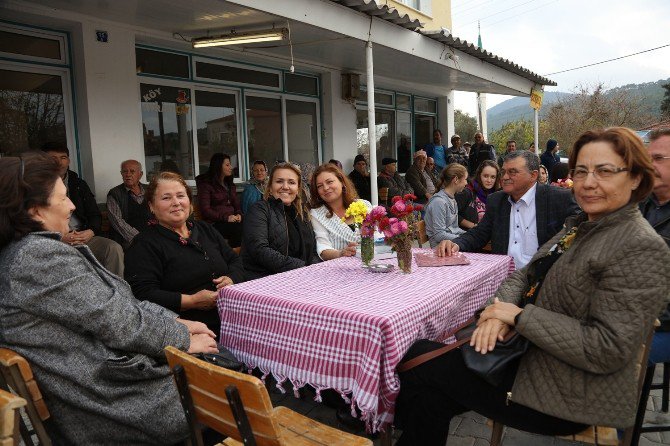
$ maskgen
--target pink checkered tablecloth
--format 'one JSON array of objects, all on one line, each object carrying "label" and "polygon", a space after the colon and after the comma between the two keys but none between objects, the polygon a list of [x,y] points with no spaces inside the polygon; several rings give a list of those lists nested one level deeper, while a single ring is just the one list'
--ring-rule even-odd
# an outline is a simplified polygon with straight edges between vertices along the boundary
[{"label": "pink checkered tablecloth", "polygon": [[[414,262],[412,274],[403,274],[397,269],[389,273],[376,274],[363,269],[359,258],[342,258],[223,288],[219,293],[218,308],[222,323],[220,341],[250,367],[257,367],[266,374],[272,374],[282,386],[289,381],[296,390],[307,384],[317,389],[317,401],[323,389],[335,389],[360,410],[364,418],[376,431],[380,424],[392,422],[394,402],[399,391],[399,380],[395,372],[396,366],[414,341],[426,338],[440,341],[454,327],[468,319],[493,293],[514,268],[509,256],[466,253],[471,265],[442,267],[417,267]],[[394,259],[379,263],[396,263]]]}]

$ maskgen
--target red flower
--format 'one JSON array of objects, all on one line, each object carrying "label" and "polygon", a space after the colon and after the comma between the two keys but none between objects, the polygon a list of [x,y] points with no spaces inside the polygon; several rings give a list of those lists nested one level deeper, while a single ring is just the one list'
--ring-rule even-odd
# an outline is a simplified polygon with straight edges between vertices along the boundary
[{"label": "red flower", "polygon": [[392,203],[394,204],[399,201],[403,199],[401,196],[394,196],[392,199]]},{"label": "red flower", "polygon": [[414,209],[414,206],[410,204],[411,205],[407,205],[406,209],[407,213],[411,213]]},{"label": "red flower", "polygon": [[412,207],[414,207],[414,211],[419,211],[423,210],[424,206],[420,204],[416,204]]},{"label": "red flower", "polygon": [[413,201],[417,199],[417,197],[415,195],[411,194],[407,194],[402,198],[406,201]]}]

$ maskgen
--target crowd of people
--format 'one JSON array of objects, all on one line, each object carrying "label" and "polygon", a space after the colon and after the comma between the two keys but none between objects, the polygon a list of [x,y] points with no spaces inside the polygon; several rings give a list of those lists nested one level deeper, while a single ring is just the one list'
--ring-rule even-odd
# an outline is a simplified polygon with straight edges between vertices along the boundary
[{"label": "crowd of people", "polygon": [[[5,302],[0,307],[0,346],[14,349],[30,362],[55,418],[50,426],[54,438],[62,443],[164,442],[184,439],[189,430],[161,350],[169,344],[193,353],[216,351],[220,322],[216,305],[219,289],[235,284],[355,254],[361,236],[346,209],[356,201],[371,209],[371,175],[364,155],[358,154],[348,175],[336,159],[317,167],[306,180],[299,166],[282,161],[269,168],[263,160],[251,164],[251,176],[239,199],[230,156],[219,152],[212,156],[208,171],[196,178],[199,219],[194,218],[193,193],[180,174],[164,170],[144,184],[142,164],[132,159],[121,163],[121,183],[106,194],[110,238],[101,235],[102,216],[90,187],[70,169],[68,147],[49,142],[38,152],[0,159],[0,292]],[[414,194],[424,206],[426,234],[438,257],[483,250],[512,257],[517,271],[504,283],[482,311],[472,345],[484,355],[512,326],[533,343],[530,349],[506,375],[502,385],[490,386],[472,375],[456,352],[441,356],[401,375],[397,425],[404,431],[398,445],[445,445],[450,417],[471,409],[512,426],[540,433],[573,433],[592,423],[627,427],[635,408],[632,357],[669,297],[670,249],[670,130],[655,133],[648,148],[628,129],[616,128],[583,133],[576,143],[567,164],[560,162],[558,142],[550,138],[541,156],[510,141],[500,159],[479,132],[471,145],[453,134],[449,148],[442,144],[442,132],[435,129],[433,142],[415,152],[404,176],[398,172],[396,158],[382,158],[376,186],[389,189],[387,207],[394,195]],[[655,362],[670,360],[670,310],[666,310],[651,353]],[[438,342],[419,341],[409,350],[408,358],[439,347]],[[528,292],[540,294],[535,305],[521,305]],[[567,177],[573,182],[573,189],[553,186]],[[511,388],[513,405],[503,403]]]}]

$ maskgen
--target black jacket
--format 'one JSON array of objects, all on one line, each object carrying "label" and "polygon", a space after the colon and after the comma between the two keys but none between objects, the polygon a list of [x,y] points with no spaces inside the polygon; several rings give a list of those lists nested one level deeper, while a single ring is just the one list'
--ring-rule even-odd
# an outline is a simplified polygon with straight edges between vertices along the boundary
[{"label": "black jacket", "polygon": [[95,197],[86,182],[78,177],[74,171],[68,170],[68,196],[75,206],[74,215],[78,218],[81,223],[81,230],[91,229],[96,235],[100,235],[102,219],[100,210],[97,205]]},{"label": "black jacket", "polygon": [[[668,245],[670,248],[670,218],[669,218],[656,223],[651,227],[659,234]],[[670,331],[670,304],[659,317],[661,324],[657,331]],[[644,201],[640,203],[639,207],[642,214],[647,219],[647,215],[651,208],[656,206],[651,196]]]},{"label": "black jacket", "polygon": [[289,257],[288,253],[289,245],[287,219],[282,201],[273,197],[266,200],[261,200],[253,204],[249,209],[243,221],[243,235],[241,251],[242,260],[249,279],[253,279],[291,270],[301,267],[320,262],[316,249],[315,237],[310,221],[297,218],[298,225],[303,245],[302,250],[303,254],[302,258]]},{"label": "black jacket", "polygon": [[225,240],[213,226],[203,221],[190,222],[191,235],[186,244],[180,243],[180,235],[158,224],[137,235],[133,240],[125,256],[125,279],[131,285],[133,293],[137,299],[151,301],[177,313],[184,319],[201,321],[218,334],[219,319],[217,310],[181,310],[181,294],[193,294],[204,289],[216,290],[212,280],[224,275],[230,277],[234,283],[242,282],[246,279],[241,259],[228,245]]},{"label": "black jacket", "polygon": [[347,175],[354,185],[358,193],[359,198],[369,201],[371,201],[371,183],[370,176],[365,176],[360,173],[355,169]]},{"label": "black jacket", "polygon": [[494,146],[486,143],[482,143],[480,144],[476,144],[472,146],[468,160],[468,169],[470,176],[474,175],[479,165],[485,160],[491,160],[495,162],[496,158]]},{"label": "black jacket", "polygon": [[[491,240],[492,254],[507,254],[508,250],[511,205],[508,199],[508,195],[503,191],[498,191],[488,196],[485,214],[479,224],[452,241],[459,245],[460,251],[469,252],[475,252],[480,250]],[[537,184],[535,200],[538,246],[541,246],[562,229],[566,217],[579,213],[579,207],[573,198],[570,190],[552,186]]]}]

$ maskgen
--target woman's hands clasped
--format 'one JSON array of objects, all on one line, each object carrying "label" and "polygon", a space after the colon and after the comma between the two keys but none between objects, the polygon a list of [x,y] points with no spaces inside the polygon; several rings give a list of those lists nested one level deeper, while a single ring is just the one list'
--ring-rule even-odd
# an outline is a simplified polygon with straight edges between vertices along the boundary
[{"label": "woman's hands clasped", "polygon": [[494,303],[485,308],[481,314],[477,322],[477,327],[473,333],[470,343],[475,349],[475,351],[485,354],[495,348],[495,345],[498,340],[502,341],[506,335],[514,325],[514,318],[523,310],[512,303],[502,302],[495,298]]},{"label": "woman's hands clasped", "polygon": [[176,320],[186,326],[189,332],[190,338],[190,343],[187,353],[216,353],[219,351],[217,345],[214,332],[207,328],[207,326],[201,322],[193,321],[177,318]]}]

